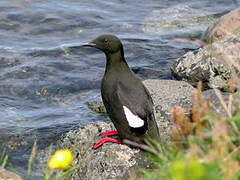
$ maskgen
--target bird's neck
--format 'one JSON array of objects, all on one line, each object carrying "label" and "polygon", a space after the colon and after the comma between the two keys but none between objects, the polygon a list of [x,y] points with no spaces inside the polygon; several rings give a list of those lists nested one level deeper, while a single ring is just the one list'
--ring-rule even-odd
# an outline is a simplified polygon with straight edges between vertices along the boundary
[{"label": "bird's neck", "polygon": [[122,48],[121,50],[113,54],[108,54],[107,57],[106,71],[110,71],[112,70],[116,71],[116,70],[118,71],[125,70],[129,68],[124,57],[124,53]]}]

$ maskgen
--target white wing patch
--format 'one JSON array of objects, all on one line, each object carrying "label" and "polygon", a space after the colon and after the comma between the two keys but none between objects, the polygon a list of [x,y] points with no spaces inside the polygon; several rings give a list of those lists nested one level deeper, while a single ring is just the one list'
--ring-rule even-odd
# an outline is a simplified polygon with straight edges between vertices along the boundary
[{"label": "white wing patch", "polygon": [[130,127],[135,128],[139,128],[143,126],[144,125],[144,121],[136,115],[135,115],[125,106],[123,106],[124,112],[127,120]]}]

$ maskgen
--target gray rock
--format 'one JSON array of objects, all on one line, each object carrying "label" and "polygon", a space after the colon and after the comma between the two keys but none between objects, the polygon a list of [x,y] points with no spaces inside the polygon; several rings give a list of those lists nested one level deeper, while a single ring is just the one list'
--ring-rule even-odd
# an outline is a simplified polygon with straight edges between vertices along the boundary
[{"label": "gray rock", "polygon": [[172,107],[177,105],[181,106],[185,108],[190,108],[192,104],[192,93],[194,92],[195,88],[194,88],[188,83],[183,81],[169,80],[158,80],[150,79],[143,81],[143,82],[149,91],[151,95],[154,102],[155,108],[157,113],[160,112],[163,117],[167,117],[167,119],[169,119],[170,111]]},{"label": "gray rock", "polygon": [[216,88],[226,91],[229,87],[228,82],[235,74],[234,66],[238,63],[240,63],[240,35],[236,35],[236,36],[210,44],[193,52],[189,52],[177,59],[177,61],[172,65],[171,70],[174,76],[179,80],[183,80],[188,82],[194,86],[196,86],[199,81],[203,81],[203,86],[205,89]]},{"label": "gray rock", "polygon": [[228,84],[229,79],[235,75],[235,71],[232,64],[238,64],[240,60],[240,54],[239,50],[240,46],[240,8],[238,8],[225,15],[220,18],[208,28],[204,35],[203,34],[202,40],[208,43],[213,43],[195,51],[186,53],[185,55],[177,59],[177,61],[172,65],[171,70],[173,75],[179,80],[183,80],[188,82],[194,86],[199,82],[197,81],[202,81],[205,89],[218,88],[224,91],[228,90],[229,87]]},{"label": "gray rock", "polygon": [[[219,95],[222,100],[222,102],[221,101],[214,90],[208,90],[203,92],[202,93],[204,100],[209,100],[211,102],[213,110],[218,113],[225,114],[227,117],[228,115],[226,111],[223,107],[221,103],[223,103],[221,102],[225,103],[227,107],[229,102],[233,105],[232,107],[238,107],[239,92],[231,93],[230,93],[218,91]],[[235,109],[233,108],[231,108],[230,114],[231,113],[233,113]]]},{"label": "gray rock", "polygon": [[202,38],[202,40],[203,40],[208,43],[212,43],[216,41],[228,38],[233,35],[239,33],[240,33],[240,8],[238,8],[228,13],[220,18],[214,23],[210,26],[209,26],[207,30],[204,34]]},{"label": "gray rock", "polygon": [[130,168],[134,166],[143,164],[144,160],[143,160],[139,149],[130,148],[129,146],[109,143],[110,144],[105,144],[100,148],[96,150],[92,150],[92,145],[100,139],[99,134],[107,130],[114,130],[113,123],[97,122],[98,123],[90,124],[74,131],[69,131],[63,139],[58,142],[60,148],[66,148],[70,149],[74,152],[77,157],[75,163],[80,164],[80,168],[74,175],[73,180],[97,180],[116,179],[116,177],[122,177],[129,172]]},{"label": "gray rock", "polygon": [[0,169],[0,180],[22,180],[22,178],[18,175],[12,172],[8,171],[4,169]]},{"label": "gray rock", "polygon": [[161,137],[161,140],[164,141],[169,140],[171,136],[171,113],[170,115],[171,109],[175,106],[181,106],[187,110],[186,113],[191,108],[192,104],[192,95],[195,90],[189,83],[183,81],[169,80],[158,80],[151,79],[143,81],[143,82],[149,91],[153,100],[156,112],[156,117]]},{"label": "gray rock", "polygon": [[101,113],[107,113],[106,110],[106,109],[102,102],[98,102],[94,101],[95,102],[89,102],[87,103],[88,107],[88,108],[97,113],[103,114]]}]

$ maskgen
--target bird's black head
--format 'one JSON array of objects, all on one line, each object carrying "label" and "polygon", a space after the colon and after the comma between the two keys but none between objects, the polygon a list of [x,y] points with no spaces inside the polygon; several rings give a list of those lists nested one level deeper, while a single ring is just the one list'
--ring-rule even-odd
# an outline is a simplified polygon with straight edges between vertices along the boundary
[{"label": "bird's black head", "polygon": [[107,55],[116,53],[117,52],[122,50],[122,45],[120,39],[113,35],[105,34],[107,35],[102,35],[98,37],[91,42],[87,44],[83,45],[86,46],[94,47],[102,51]]}]

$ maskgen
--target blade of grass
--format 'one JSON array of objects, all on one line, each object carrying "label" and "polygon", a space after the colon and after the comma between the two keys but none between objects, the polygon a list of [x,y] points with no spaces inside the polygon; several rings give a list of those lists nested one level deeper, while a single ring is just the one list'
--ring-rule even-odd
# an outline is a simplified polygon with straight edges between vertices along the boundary
[{"label": "blade of grass", "polygon": [[147,145],[136,143],[136,142],[125,139],[124,138],[123,143],[124,143],[128,145],[136,147],[144,150],[156,155],[160,154],[159,153],[157,150]]},{"label": "blade of grass", "polygon": [[34,161],[36,157],[37,149],[37,145],[36,140],[33,145],[31,153],[29,159],[28,164],[27,177],[28,179],[32,171],[32,166],[33,168]]},{"label": "blade of grass", "polygon": [[219,100],[221,104],[221,105],[226,112],[229,118],[230,117],[231,119],[232,115],[230,111],[229,113],[229,110],[226,104],[223,99],[223,98],[218,89],[214,88],[214,91]]},{"label": "blade of grass", "polygon": [[232,94],[229,95],[228,104],[228,111],[231,112],[232,115],[232,107],[233,103],[231,102],[233,102],[233,98]]},{"label": "blade of grass", "polygon": [[2,162],[0,167],[3,168],[5,167],[8,161],[8,155],[5,154]]}]

